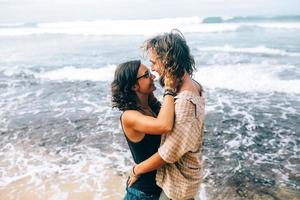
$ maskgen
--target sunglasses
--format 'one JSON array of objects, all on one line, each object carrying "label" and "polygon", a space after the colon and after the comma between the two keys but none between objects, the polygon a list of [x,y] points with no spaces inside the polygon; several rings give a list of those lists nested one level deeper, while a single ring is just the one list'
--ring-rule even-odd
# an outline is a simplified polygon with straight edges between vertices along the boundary
[{"label": "sunglasses", "polygon": [[151,75],[151,73],[148,68],[144,75],[141,76],[136,78],[136,80],[138,80],[145,77],[145,78],[149,78]]}]

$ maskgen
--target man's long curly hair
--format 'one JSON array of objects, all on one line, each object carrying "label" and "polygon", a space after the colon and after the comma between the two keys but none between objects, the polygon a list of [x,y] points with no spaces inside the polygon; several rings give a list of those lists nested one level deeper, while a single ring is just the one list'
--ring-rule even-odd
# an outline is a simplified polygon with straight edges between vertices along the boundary
[{"label": "man's long curly hair", "polygon": [[193,56],[190,54],[190,50],[182,33],[178,29],[174,29],[169,33],[164,33],[166,34],[156,36],[145,41],[142,47],[145,52],[147,53],[154,50],[164,67],[165,73],[169,73],[171,76],[175,77],[180,81],[184,75],[185,71],[190,75],[193,75],[193,72],[196,70],[195,63]]},{"label": "man's long curly hair", "polygon": [[[129,110],[138,110],[143,112],[142,108],[138,104],[138,98],[135,91],[131,88],[137,83],[137,77],[138,71],[141,65],[141,60],[132,60],[134,61],[129,61],[118,65],[115,71],[114,78],[113,82],[111,83],[112,101],[112,107],[117,108],[122,111]],[[157,115],[161,105],[159,101],[151,94],[148,99],[149,106]]]}]

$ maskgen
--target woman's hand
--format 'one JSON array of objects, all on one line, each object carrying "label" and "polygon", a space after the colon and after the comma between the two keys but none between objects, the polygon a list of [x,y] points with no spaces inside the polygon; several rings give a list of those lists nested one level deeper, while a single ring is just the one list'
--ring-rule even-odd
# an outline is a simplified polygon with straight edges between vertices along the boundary
[{"label": "woman's hand", "polygon": [[178,82],[177,78],[166,72],[164,76],[164,84],[166,88],[170,88],[177,89],[177,88],[179,84],[179,80]]}]

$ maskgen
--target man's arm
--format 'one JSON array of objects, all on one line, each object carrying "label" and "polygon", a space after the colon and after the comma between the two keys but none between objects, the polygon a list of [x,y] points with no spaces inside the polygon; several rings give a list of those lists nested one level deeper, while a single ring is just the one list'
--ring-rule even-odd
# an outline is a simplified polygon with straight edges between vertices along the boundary
[{"label": "man's arm", "polygon": [[157,169],[161,167],[166,163],[161,157],[158,152],[154,154],[151,157],[135,166],[134,168],[134,172],[136,175],[140,175]]},{"label": "man's arm", "polygon": [[166,163],[161,157],[158,152],[154,154],[151,157],[135,166],[134,165],[133,172],[129,177],[128,181],[127,182],[129,187],[135,183],[140,175],[157,169],[161,167]]}]

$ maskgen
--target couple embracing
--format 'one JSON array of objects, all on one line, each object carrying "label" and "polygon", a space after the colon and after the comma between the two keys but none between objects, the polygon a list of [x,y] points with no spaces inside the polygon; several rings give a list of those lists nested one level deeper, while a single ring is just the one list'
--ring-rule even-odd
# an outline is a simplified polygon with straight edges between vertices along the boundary
[{"label": "couple embracing", "polygon": [[164,89],[163,102],[161,103],[157,100],[153,93],[155,89],[154,80],[155,76],[150,71],[147,67],[138,60],[125,62],[119,65],[115,72],[114,79],[111,85],[112,93],[112,106],[117,108],[123,112],[120,117],[121,125],[126,139],[136,165],[132,167],[127,183],[125,200],[162,200],[166,199],[181,200],[194,199],[200,189],[202,166],[202,149],[204,126],[204,99],[202,86],[191,78],[195,69],[195,61],[183,36],[178,30],[172,30],[171,32],[156,36],[145,41],[143,49],[149,57],[151,64],[151,70],[157,72],[159,76],[159,80]]}]

